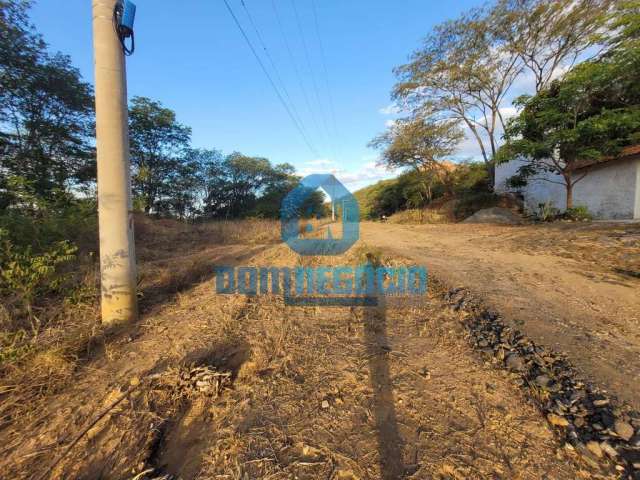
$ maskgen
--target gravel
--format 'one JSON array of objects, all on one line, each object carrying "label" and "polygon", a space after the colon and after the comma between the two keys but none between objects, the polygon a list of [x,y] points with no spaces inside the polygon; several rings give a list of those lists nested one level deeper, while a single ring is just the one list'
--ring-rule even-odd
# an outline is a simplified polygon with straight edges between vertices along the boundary
[{"label": "gravel", "polygon": [[486,309],[480,300],[473,297],[468,290],[461,288],[448,290],[444,298],[455,311],[463,311],[467,314],[461,316],[469,334],[470,343],[478,350],[485,361],[512,372],[515,382],[523,388],[533,400],[561,438],[579,454],[586,464],[599,467],[602,471],[616,471],[622,478],[634,480],[640,479],[640,415],[593,385],[581,379],[574,368],[564,356],[535,343],[521,332],[505,324],[497,312]]}]

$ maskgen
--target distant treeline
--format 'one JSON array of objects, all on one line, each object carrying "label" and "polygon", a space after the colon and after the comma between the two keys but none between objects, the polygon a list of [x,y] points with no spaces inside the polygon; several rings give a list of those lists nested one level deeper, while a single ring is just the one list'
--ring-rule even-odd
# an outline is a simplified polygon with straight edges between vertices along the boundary
[{"label": "distant treeline", "polygon": [[[299,184],[300,179],[295,174],[295,167],[286,163],[274,165],[266,158],[247,156],[237,152],[225,156],[219,150],[190,148],[191,129],[177,122],[175,113],[158,102],[142,97],[134,97],[131,102],[129,113],[133,190],[136,208],[147,213],[180,218],[203,219],[227,219],[251,216],[278,218],[281,201],[285,195]],[[309,213],[319,214],[323,212],[323,196],[318,192],[307,207]]]},{"label": "distant treeline", "polygon": [[[0,3],[0,212],[34,214],[76,203],[95,203],[96,175],[94,98],[92,86],[84,81],[68,56],[58,53],[52,54],[42,36],[37,33],[28,16],[30,1],[8,0]],[[133,196],[135,209],[154,215],[194,219],[228,219],[248,216],[277,217],[281,199],[300,182],[291,164],[272,164],[267,158],[247,156],[236,152],[226,155],[215,149],[195,149],[191,147],[191,129],[177,121],[175,112],[156,101],[143,97],[135,97],[130,101],[129,116]],[[315,214],[323,211],[323,196],[317,193],[306,207],[306,212]]]}]

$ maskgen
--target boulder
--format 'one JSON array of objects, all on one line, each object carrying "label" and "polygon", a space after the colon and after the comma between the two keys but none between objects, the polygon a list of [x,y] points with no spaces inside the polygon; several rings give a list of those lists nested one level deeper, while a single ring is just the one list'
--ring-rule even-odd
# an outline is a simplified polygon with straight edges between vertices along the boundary
[{"label": "boulder", "polygon": [[500,224],[518,225],[524,223],[523,218],[519,215],[511,210],[506,208],[496,207],[489,208],[480,210],[464,220],[462,223],[477,223]]}]

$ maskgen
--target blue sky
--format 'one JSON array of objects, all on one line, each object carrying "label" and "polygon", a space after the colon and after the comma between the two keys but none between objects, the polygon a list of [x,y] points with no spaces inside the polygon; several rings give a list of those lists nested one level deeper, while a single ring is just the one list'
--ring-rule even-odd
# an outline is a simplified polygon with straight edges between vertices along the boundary
[{"label": "blue sky", "polygon": [[[316,31],[312,0],[243,0],[277,68],[275,73],[260,43],[240,0],[228,0],[276,83],[281,79],[315,150],[310,151],[280,102],[245,42],[222,0],[193,0],[187,1],[137,0],[136,54],[128,59],[128,87],[130,96],[139,95],[159,100],[176,111],[180,122],[193,128],[193,145],[267,157],[275,163],[290,162],[303,174],[333,171],[351,191],[391,174],[375,166],[377,154],[366,145],[394,117],[385,110],[391,103],[389,95],[394,82],[393,67],[405,62],[432,26],[482,2],[477,1],[391,0],[315,0],[322,50]],[[93,82],[91,22],[91,0],[38,0],[32,11],[32,19],[52,48],[68,54],[87,80]],[[465,141],[460,154],[475,154],[473,144]],[[296,7],[305,40],[301,39],[292,1]],[[279,14],[283,29],[279,27],[275,11]],[[284,38],[289,42],[292,56],[288,52]]]}]

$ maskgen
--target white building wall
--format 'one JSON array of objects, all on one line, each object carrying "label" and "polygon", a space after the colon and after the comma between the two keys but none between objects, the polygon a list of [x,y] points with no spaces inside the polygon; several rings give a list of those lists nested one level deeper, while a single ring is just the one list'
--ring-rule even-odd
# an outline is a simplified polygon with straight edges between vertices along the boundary
[{"label": "white building wall", "polygon": [[529,178],[526,187],[516,190],[507,186],[506,183],[509,178],[517,174],[518,169],[525,163],[520,160],[514,160],[507,163],[497,165],[495,173],[496,179],[495,191],[499,193],[504,193],[517,191],[524,196],[524,208],[530,212],[536,212],[540,204],[550,203],[557,208],[564,209],[566,202],[566,192],[564,184],[553,183],[550,181],[563,183],[563,178],[558,175],[546,172],[538,175],[534,178]]},{"label": "white building wall", "polygon": [[640,219],[640,158],[637,162],[636,188],[636,203],[634,217],[636,219]]},{"label": "white building wall", "polygon": [[628,160],[626,161],[612,161],[591,168],[586,177],[578,182],[574,188],[574,205],[585,205],[596,218],[607,219],[634,219],[638,193],[638,160]]},{"label": "white building wall", "polygon": [[[640,160],[628,160],[608,162],[591,168],[586,177],[578,182],[574,188],[574,206],[585,205],[596,218],[605,219],[623,219],[640,218]],[[541,203],[551,202],[555,207],[563,210],[566,204],[566,190],[564,186],[549,182],[548,180],[563,182],[562,177],[549,173],[545,173],[529,180],[528,185],[518,191],[524,196],[525,208],[530,211],[535,211]],[[507,179],[515,174],[523,162],[518,160],[496,166],[496,191],[502,193],[513,191],[506,186]]]}]

